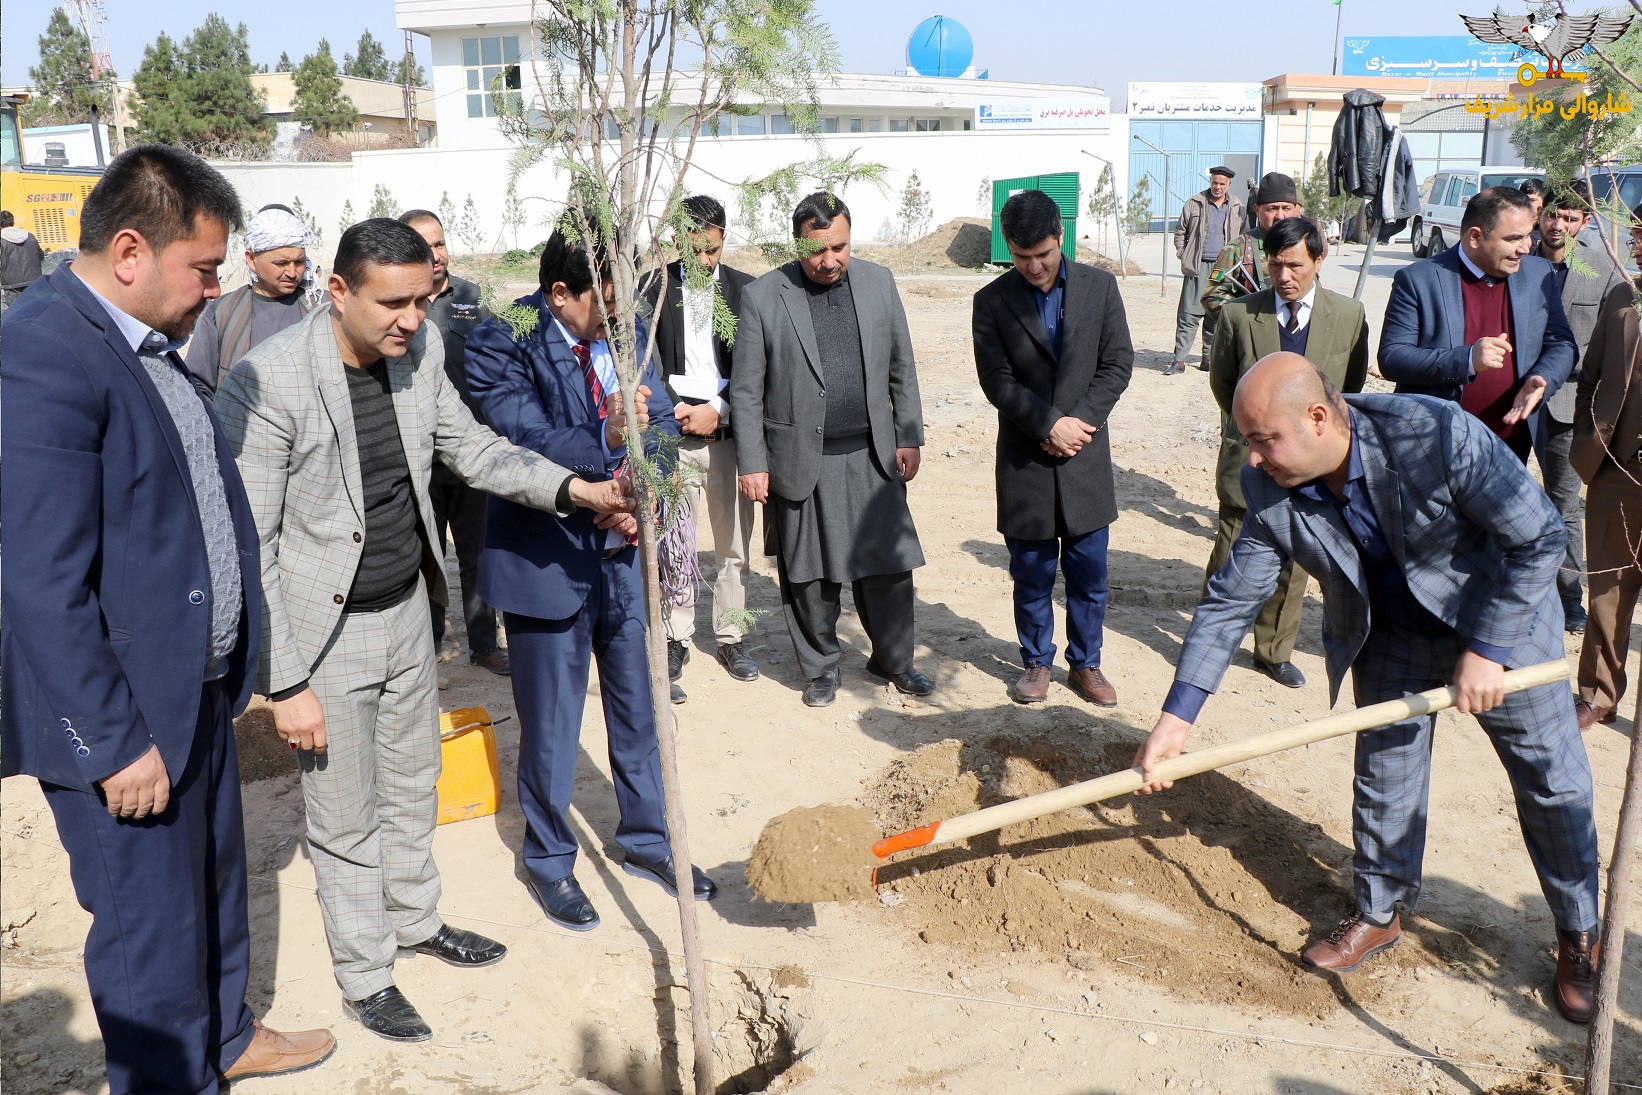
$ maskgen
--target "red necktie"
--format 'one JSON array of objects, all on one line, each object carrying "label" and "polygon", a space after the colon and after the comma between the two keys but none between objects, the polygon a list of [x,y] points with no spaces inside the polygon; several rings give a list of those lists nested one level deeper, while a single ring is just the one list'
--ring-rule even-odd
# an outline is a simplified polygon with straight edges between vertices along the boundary
[{"label": "red necktie", "polygon": [[583,370],[585,379],[595,404],[600,420],[604,421],[609,415],[605,404],[605,393],[591,360],[591,343],[585,339],[581,339],[573,346],[572,350]]}]

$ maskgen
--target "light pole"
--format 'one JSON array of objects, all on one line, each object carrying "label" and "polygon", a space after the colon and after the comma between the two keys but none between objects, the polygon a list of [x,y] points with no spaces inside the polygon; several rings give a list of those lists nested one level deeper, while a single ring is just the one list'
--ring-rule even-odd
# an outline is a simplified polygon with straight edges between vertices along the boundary
[{"label": "light pole", "polygon": [[1339,76],[1341,40],[1340,35],[1343,12],[1343,0],[1334,0],[1336,8],[1336,24],[1334,32],[1334,46],[1332,75]]},{"label": "light pole", "polygon": [[1167,215],[1170,199],[1170,154],[1138,135],[1132,135],[1133,139],[1140,142],[1164,157],[1163,232],[1163,242],[1162,263],[1160,267],[1160,297],[1167,297],[1166,269],[1169,241],[1167,229]]},{"label": "light pole", "polygon": [[1087,150],[1080,150],[1085,155],[1094,158],[1113,169],[1110,177],[1114,204],[1113,209],[1113,214],[1119,252],[1120,276],[1126,278],[1126,260],[1123,227],[1119,213],[1120,207],[1115,178],[1115,165],[1107,159]]}]

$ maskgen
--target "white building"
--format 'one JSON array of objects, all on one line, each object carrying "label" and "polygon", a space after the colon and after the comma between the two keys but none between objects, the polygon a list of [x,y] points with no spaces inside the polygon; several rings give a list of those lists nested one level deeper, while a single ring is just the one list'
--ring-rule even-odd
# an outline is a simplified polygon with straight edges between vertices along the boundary
[{"label": "white building", "polygon": [[[719,195],[736,216],[730,185],[814,156],[813,139],[837,156],[858,149],[858,159],[885,165],[888,189],[854,186],[845,196],[854,211],[858,238],[878,236],[892,219],[907,178],[915,169],[932,197],[935,224],[963,215],[990,215],[989,200],[980,198],[982,180],[1079,170],[1092,185],[1101,164],[1082,155],[1086,151],[1116,162],[1119,186],[1125,185],[1126,157],[1118,154],[1128,137],[1123,118],[1112,118],[1110,99],[1097,87],[897,75],[841,74],[825,80],[819,90],[821,134],[811,139],[799,134],[778,104],[749,115],[721,118],[718,131],[698,143],[694,156],[699,188]],[[529,0],[396,0],[397,26],[430,38],[433,99],[440,149],[356,154],[357,192],[368,196],[379,181],[405,204],[434,208],[445,195],[459,208],[470,195],[481,215],[487,248],[530,244],[543,234],[539,227],[566,186],[548,167],[537,168],[519,185],[531,224],[513,239],[501,221],[510,146],[497,125],[493,88],[516,90],[528,107],[540,102]]]}]

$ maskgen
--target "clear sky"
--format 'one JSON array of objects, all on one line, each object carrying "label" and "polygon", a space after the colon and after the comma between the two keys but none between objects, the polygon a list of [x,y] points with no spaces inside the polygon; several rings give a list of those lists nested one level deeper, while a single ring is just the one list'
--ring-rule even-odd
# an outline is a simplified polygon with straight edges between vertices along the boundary
[{"label": "clear sky", "polygon": [[[891,72],[905,66],[905,42],[912,28],[928,15],[943,14],[962,21],[975,39],[975,63],[996,78],[1103,86],[1120,104],[1130,80],[1261,80],[1283,72],[1329,72],[1332,61],[1332,36],[1337,8],[1327,0],[1267,0],[1246,4],[1211,3],[1206,0],[1037,0],[1032,4],[994,0],[819,0],[819,10],[834,30],[846,71]],[[254,5],[205,0],[107,0],[109,45],[118,73],[128,77],[140,61],[143,49],[162,29],[180,40],[213,10],[248,26],[253,60],[272,67],[283,49],[296,62],[326,36],[338,61],[367,26],[393,56],[401,46],[392,0],[278,0]],[[1350,35],[1463,35],[1458,13],[1487,14],[1497,2],[1511,10],[1526,10],[1519,0],[1343,0],[1343,33]],[[54,5],[48,0],[6,0],[0,75],[6,85],[27,83],[27,69],[37,62],[37,41]],[[417,37],[417,53],[427,66],[427,39]]]}]

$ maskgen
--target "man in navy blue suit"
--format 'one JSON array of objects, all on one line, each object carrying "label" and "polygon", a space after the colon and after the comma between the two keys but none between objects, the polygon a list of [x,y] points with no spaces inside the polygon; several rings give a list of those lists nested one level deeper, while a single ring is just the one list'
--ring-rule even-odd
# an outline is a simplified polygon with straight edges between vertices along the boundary
[{"label": "man in navy blue suit", "polygon": [[225,178],[189,153],[146,144],[117,157],[84,203],[78,259],[45,278],[7,312],[3,443],[6,568],[3,615],[3,771],[38,778],[68,855],[77,899],[93,918],[83,958],[113,1093],[216,1093],[222,1080],[283,1073],[319,1063],[335,1048],[329,1030],[284,1034],[262,1027],[244,1003],[249,963],[245,848],[232,715],[245,707],[255,678],[260,607],[257,534],[239,476],[209,402],[176,353],[218,287],[229,231],[242,225],[239,198]]},{"label": "man in navy blue suit", "polygon": [[[646,645],[646,615],[631,514],[554,516],[493,497],[489,502],[479,578],[482,599],[504,612],[513,668],[513,690],[521,727],[518,792],[527,823],[524,856],[533,897],[553,921],[575,930],[591,930],[599,916],[572,875],[577,843],[568,821],[591,658],[597,657],[611,766],[621,818],[616,834],[628,873],[655,881],[676,896],[676,878],[668,846]],[[489,424],[508,439],[592,480],[622,474],[626,419],[648,425],[646,449],[654,455],[660,437],[678,438],[679,426],[655,366],[646,367],[631,414],[625,414],[606,327],[618,314],[608,256],[596,253],[598,285],[587,248],[556,230],[542,251],[538,291],[516,302],[537,311],[536,328],[522,338],[493,318],[476,329],[467,342],[466,366],[470,390]],[[695,868],[692,892],[703,901],[715,896],[717,886]]]},{"label": "man in navy blue suit", "polygon": [[1525,462],[1531,447],[1544,455],[1546,403],[1567,380],[1579,354],[1565,315],[1555,270],[1549,261],[1531,254],[1535,217],[1529,197],[1513,187],[1494,187],[1472,196],[1462,217],[1460,246],[1398,271],[1386,309],[1378,355],[1381,372],[1401,393],[1422,394],[1455,401],[1503,440]]}]

